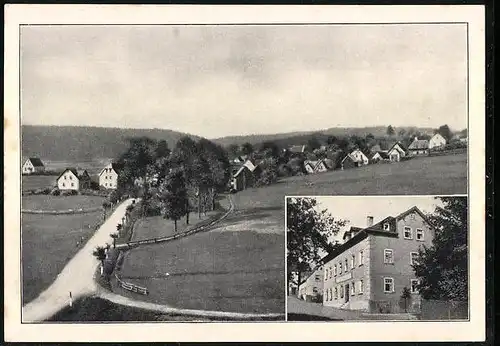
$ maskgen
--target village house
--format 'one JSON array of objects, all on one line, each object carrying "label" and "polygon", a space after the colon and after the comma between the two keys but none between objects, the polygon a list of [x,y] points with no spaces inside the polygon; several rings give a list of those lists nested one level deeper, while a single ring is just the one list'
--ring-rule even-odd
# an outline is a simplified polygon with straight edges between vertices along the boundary
[{"label": "village house", "polygon": [[[410,311],[418,311],[421,300],[418,291],[418,282],[412,266],[418,259],[418,251],[423,245],[431,247],[435,231],[427,218],[416,206],[394,217],[387,217],[373,225],[373,217],[368,216],[366,228],[352,227],[344,233],[344,242],[323,259],[324,267],[323,305],[344,309],[359,310],[374,313],[399,313],[405,311],[405,307]],[[411,291],[411,298],[406,302],[400,297],[405,286]]]},{"label": "village house", "polygon": [[324,172],[328,171],[329,168],[326,162],[322,159],[320,160],[313,161],[309,160],[304,161],[304,166],[307,173],[311,174]]},{"label": "village house", "polygon": [[34,157],[32,157],[27,159],[24,163],[22,167],[22,174],[33,174],[40,173],[45,171],[45,167],[43,163],[40,158]]},{"label": "village house", "polygon": [[429,141],[429,149],[437,148],[445,146],[447,142],[446,141],[446,140],[441,134],[437,133],[433,135]]},{"label": "village house", "polygon": [[323,266],[321,265],[316,267],[298,287],[298,298],[310,302],[322,302],[321,296],[323,293]]},{"label": "village house", "polygon": [[394,162],[398,162],[401,161],[401,158],[406,156],[406,151],[402,144],[400,142],[396,142],[388,151],[388,156],[390,161]]},{"label": "village house", "polygon": [[408,150],[410,155],[413,156],[418,156],[427,155],[429,152],[429,142],[428,140],[418,139],[418,137],[415,137],[412,143],[409,145]]},{"label": "village house", "polygon": [[118,184],[118,171],[119,171],[115,163],[109,163],[107,166],[102,169],[98,176],[99,176],[99,186],[101,186],[105,188],[106,189],[116,189]]},{"label": "village house", "polygon": [[248,156],[246,155],[240,155],[238,156],[234,158],[233,158],[231,162],[234,163],[238,164],[242,164],[247,160]]},{"label": "village house", "polygon": [[233,173],[230,182],[230,187],[236,191],[240,191],[245,189],[254,185],[259,175],[261,170],[258,164],[254,164],[251,160],[247,160],[243,165]]},{"label": "village house", "polygon": [[374,153],[371,159],[372,163],[373,162],[385,161],[389,159],[388,153],[385,151],[378,151]]},{"label": "village house", "polygon": [[73,190],[78,191],[82,189],[89,189],[90,187],[91,180],[90,176],[86,170],[80,171],[74,168],[66,168],[56,180],[57,185],[58,189],[63,191],[66,190]]},{"label": "village house", "polygon": [[344,158],[341,162],[341,169],[346,169],[366,165],[370,162],[369,161],[368,157],[360,150],[359,149],[355,149]]}]

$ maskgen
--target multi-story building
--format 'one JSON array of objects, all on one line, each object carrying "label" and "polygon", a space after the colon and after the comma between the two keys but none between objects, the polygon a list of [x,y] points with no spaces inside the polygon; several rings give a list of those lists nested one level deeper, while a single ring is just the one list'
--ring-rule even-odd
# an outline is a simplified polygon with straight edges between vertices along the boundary
[{"label": "multi-story building", "polygon": [[[323,259],[324,266],[323,304],[327,306],[372,312],[398,312],[418,310],[420,302],[417,285],[418,281],[415,276],[412,264],[418,260],[418,250],[422,245],[430,246],[436,232],[426,217],[416,206],[395,217],[390,216],[373,225],[373,217],[367,216],[367,224],[365,228],[352,227],[344,233],[343,243]],[[401,298],[402,291],[406,286],[411,292],[411,298],[406,299]]]},{"label": "multi-story building", "polygon": [[321,297],[323,293],[323,266],[321,265],[316,267],[298,287],[298,298],[310,302],[317,302],[321,303],[322,299]]}]

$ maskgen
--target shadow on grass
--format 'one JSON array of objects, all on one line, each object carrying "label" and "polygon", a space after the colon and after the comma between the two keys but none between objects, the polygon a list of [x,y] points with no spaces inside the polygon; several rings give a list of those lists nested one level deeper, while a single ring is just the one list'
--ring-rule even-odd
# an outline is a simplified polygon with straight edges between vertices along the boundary
[{"label": "shadow on grass", "polygon": [[288,321],[342,321],[342,319],[335,319],[322,316],[318,316],[314,315],[304,314],[288,313],[287,316]]},{"label": "shadow on grass", "polygon": [[257,208],[246,210],[237,210],[231,214],[224,220],[221,222],[226,226],[233,225],[243,221],[255,220],[267,218],[275,216],[278,213],[272,213],[275,212],[283,213],[284,209],[280,207],[263,207],[261,208]]}]

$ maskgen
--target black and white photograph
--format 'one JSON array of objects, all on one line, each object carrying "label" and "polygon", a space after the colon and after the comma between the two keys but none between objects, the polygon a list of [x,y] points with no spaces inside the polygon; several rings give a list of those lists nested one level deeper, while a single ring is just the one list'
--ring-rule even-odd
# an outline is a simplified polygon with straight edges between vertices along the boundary
[{"label": "black and white photograph", "polygon": [[[484,307],[477,297],[485,280],[469,270],[480,265],[484,227],[483,195],[484,131],[484,67],[482,7],[416,8],[327,6],[179,6],[57,6],[11,5],[6,23],[6,69],[5,166],[6,244],[5,267],[12,271],[5,284],[13,338],[26,340],[79,341],[83,334],[101,341],[237,341],[278,341],[272,335],[295,341],[353,341],[354,337],[386,337],[391,323],[403,323],[413,336],[425,320],[448,322],[438,333],[441,339],[456,321],[469,324],[453,337],[458,338],[480,327],[479,313]],[[355,335],[344,330],[362,322],[373,327],[373,334]],[[469,237],[469,228],[478,228],[475,238]],[[123,332],[109,333],[105,329],[116,327]],[[42,332],[47,329],[61,330],[63,334]],[[307,325],[325,329],[323,335]],[[305,321],[305,329],[295,327]]]},{"label": "black and white photograph", "polygon": [[342,197],[323,196],[319,197],[287,197],[287,279],[288,283],[287,312],[288,321],[345,321],[380,320],[388,321],[401,320],[468,320],[469,275],[468,226],[467,196],[357,197]]}]

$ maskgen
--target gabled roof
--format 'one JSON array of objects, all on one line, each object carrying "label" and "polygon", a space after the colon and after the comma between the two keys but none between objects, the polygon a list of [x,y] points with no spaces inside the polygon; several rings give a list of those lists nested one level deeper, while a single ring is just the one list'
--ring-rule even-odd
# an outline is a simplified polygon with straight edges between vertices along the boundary
[{"label": "gabled roof", "polygon": [[44,165],[40,158],[35,157],[31,157],[26,160],[29,160],[34,167],[44,167]]},{"label": "gabled roof", "polygon": [[79,175],[77,169],[73,167],[69,167],[64,170],[63,171],[57,178],[56,181],[60,179],[67,171],[71,171],[75,176],[75,177],[79,179]]},{"label": "gabled roof", "polygon": [[416,139],[409,145],[408,149],[411,150],[424,149],[428,149],[429,147],[429,141],[427,140],[422,140]]},{"label": "gabled roof", "polygon": [[373,154],[374,153],[381,151],[382,151],[382,150],[379,144],[377,144],[373,146],[370,149],[370,150]]},{"label": "gabled roof", "polygon": [[[351,227],[350,230],[344,233],[344,240],[346,237],[346,233],[351,232],[354,228],[355,233],[351,238],[342,244],[338,245],[334,250],[322,259],[322,263],[326,263],[339,255],[371,234],[389,237],[397,237],[398,233],[395,229],[395,222],[414,212],[418,213],[431,228],[435,228],[424,213],[415,206],[400,214],[395,217],[389,216],[370,227],[365,228]],[[385,223],[391,224],[391,231],[387,231],[382,228]]]},{"label": "gabled roof", "polygon": [[247,160],[234,175],[233,177],[237,177],[245,168],[249,170],[251,172],[253,172],[257,169],[258,165],[259,164],[254,164],[251,160]]},{"label": "gabled roof", "polygon": [[385,151],[378,151],[373,154],[372,159],[378,154],[382,159],[388,159],[389,157],[387,152]]},{"label": "gabled roof", "polygon": [[118,174],[120,169],[119,169],[117,164],[112,162],[102,169],[98,175],[102,175],[102,174],[106,168],[110,168],[107,166],[111,165],[111,168]]},{"label": "gabled roof", "polygon": [[404,145],[401,142],[397,141],[399,142],[395,142],[388,151],[388,153],[393,150],[396,146],[398,146],[404,151],[406,151],[406,149]]}]

